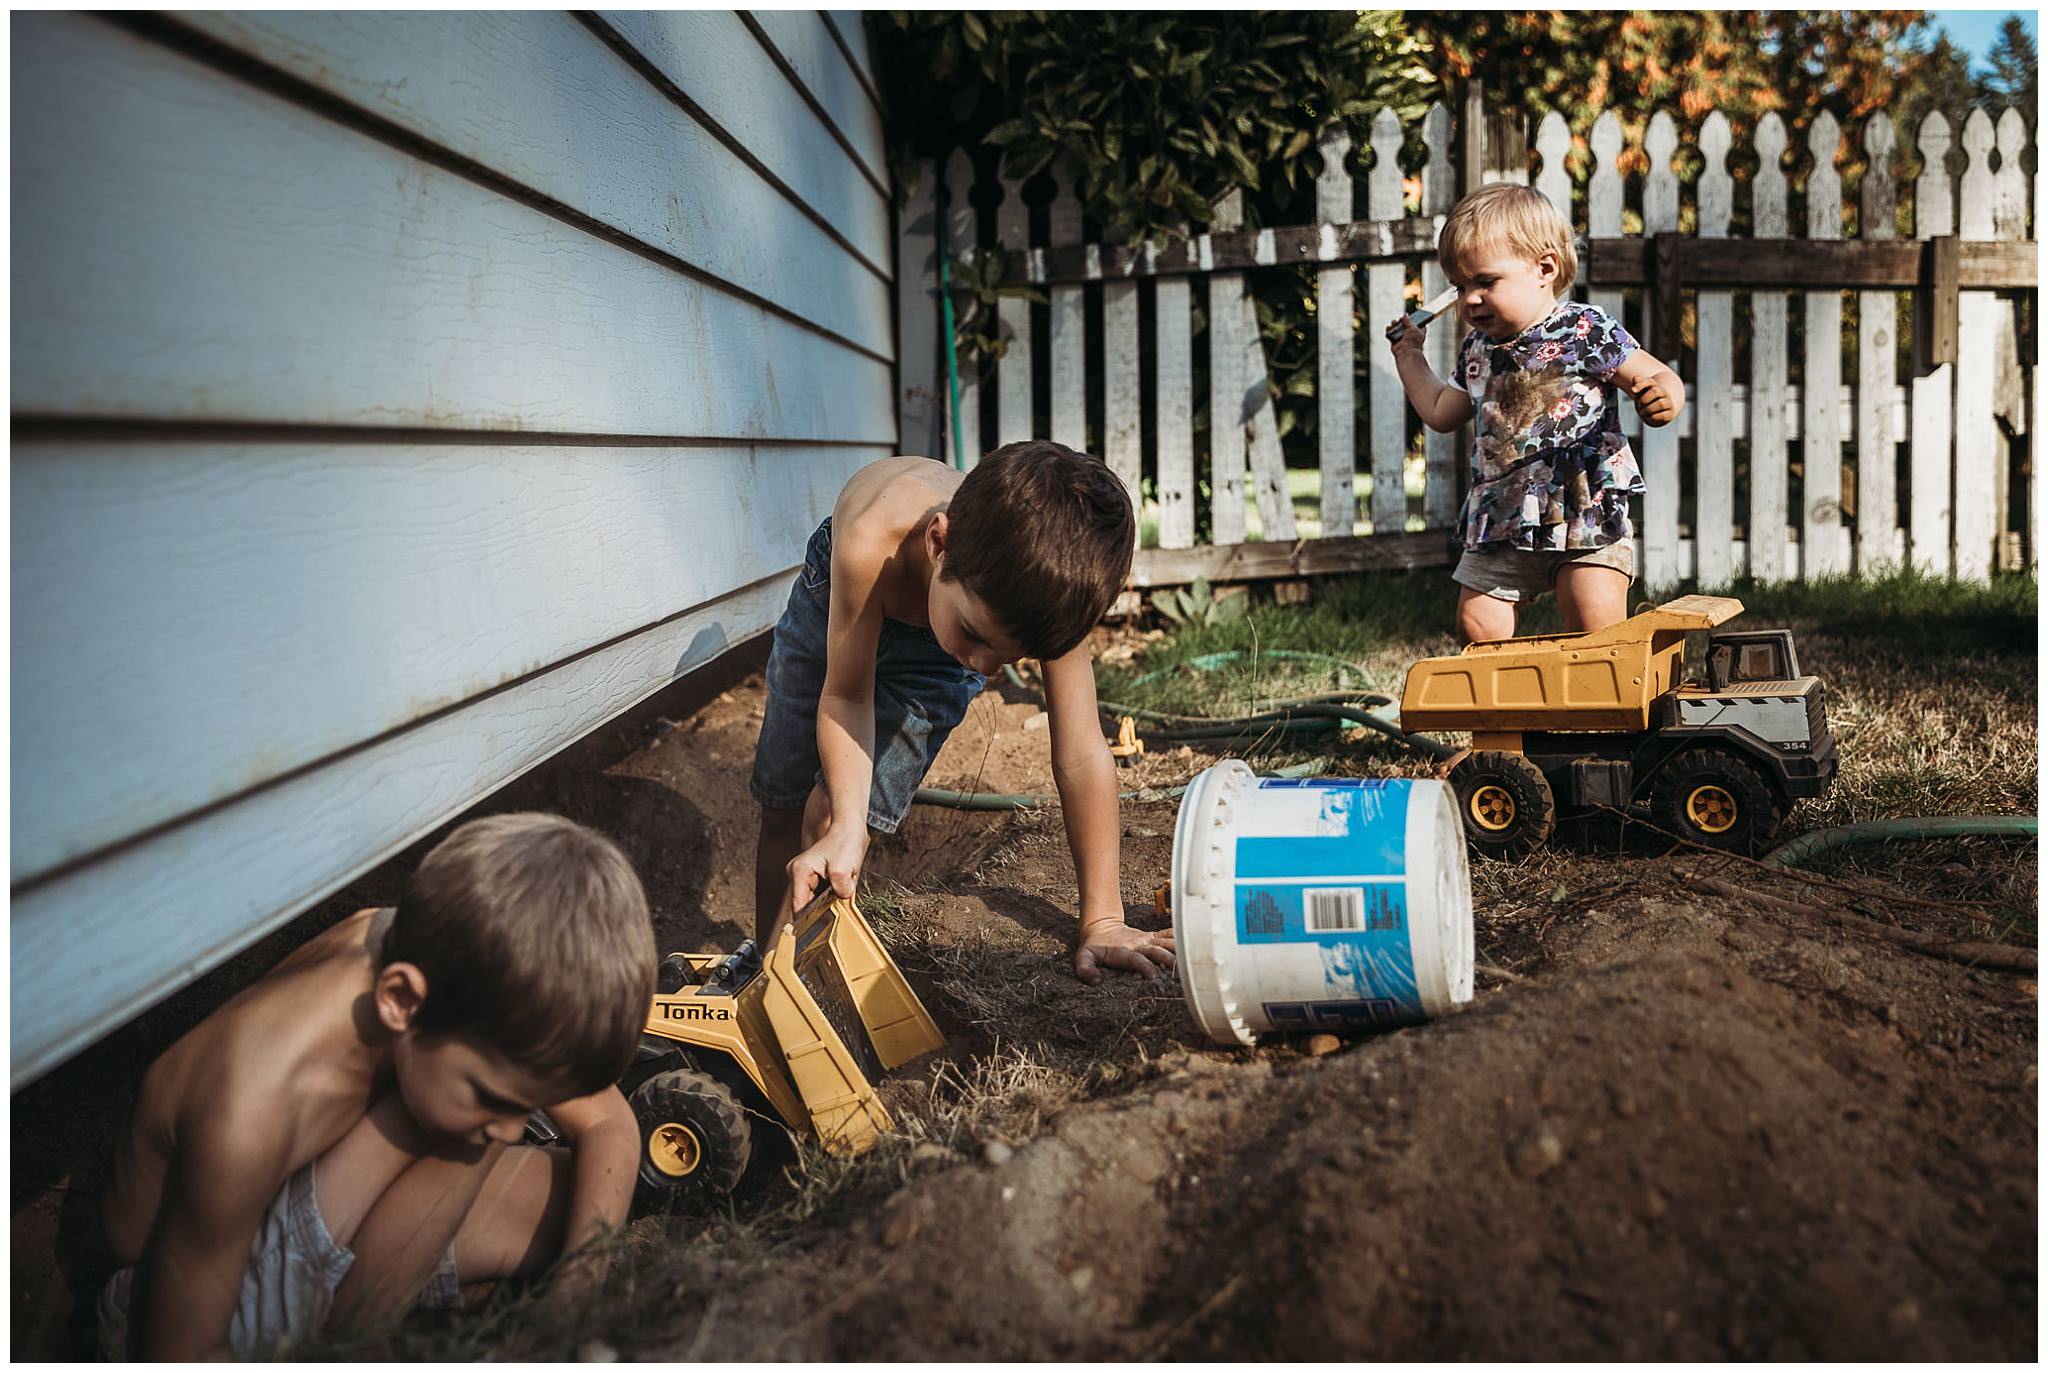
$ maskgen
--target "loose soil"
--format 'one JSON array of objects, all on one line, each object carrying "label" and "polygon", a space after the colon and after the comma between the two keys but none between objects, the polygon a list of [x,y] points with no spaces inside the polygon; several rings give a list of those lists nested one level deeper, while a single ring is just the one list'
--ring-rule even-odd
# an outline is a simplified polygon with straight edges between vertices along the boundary
[{"label": "loose soil", "polygon": [[[611,1291],[595,1313],[505,1303],[349,1353],[570,1358],[596,1338],[627,1358],[974,1359],[2034,1359],[2036,1355],[2037,1000],[2034,981],[1921,956],[1781,909],[1701,895],[1700,877],[1929,929],[1969,928],[1912,896],[1979,897],[1951,849],[1901,850],[1832,887],[1723,856],[1656,852],[1585,836],[1513,865],[1474,861],[1478,947],[1487,971],[1469,1008],[1423,1027],[1336,1043],[1281,1041],[1242,1051],[1205,1042],[1170,979],[1079,986],[1069,973],[1076,890],[1056,810],[977,814],[922,806],[870,855],[867,907],[949,1043],[883,1086],[903,1134],[850,1165],[808,1149],[771,1151],[730,1208],[637,1211]],[[549,808],[596,825],[625,843],[648,884],[664,949],[730,947],[751,930],[754,811],[745,791],[762,696],[755,674],[679,721],[643,713],[614,730],[609,754],[536,772],[483,809]],[[15,1099],[14,1355],[63,1356],[82,1333],[95,1269],[89,1195],[127,1093],[155,1050],[283,950],[266,946]],[[1051,792],[1043,714],[1022,692],[992,689],[977,701],[928,780],[958,790]],[[1169,871],[1174,803],[1124,804],[1123,897],[1132,922],[1158,927],[1151,894]],[[1988,845],[1973,867],[1992,897],[2037,889],[2031,852]],[[388,894],[418,851],[334,899],[271,944]],[[1181,750],[1146,757],[1124,775],[1127,788],[1183,782],[1211,758]],[[1394,755],[1367,747],[1340,768],[1384,772]]]}]

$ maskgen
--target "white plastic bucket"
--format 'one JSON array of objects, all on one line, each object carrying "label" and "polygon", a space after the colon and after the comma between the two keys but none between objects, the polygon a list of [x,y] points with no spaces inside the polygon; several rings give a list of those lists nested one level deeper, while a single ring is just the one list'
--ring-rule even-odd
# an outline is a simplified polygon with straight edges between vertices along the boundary
[{"label": "white plastic bucket", "polygon": [[1201,773],[1188,788],[1179,811],[1173,851],[1171,896],[1179,978],[1192,1015],[1212,1040],[1249,1046],[1261,1034],[1390,1027],[1422,1022],[1472,998],[1473,920],[1465,841],[1449,787],[1437,780],[1261,778],[1241,760],[1228,760]]}]

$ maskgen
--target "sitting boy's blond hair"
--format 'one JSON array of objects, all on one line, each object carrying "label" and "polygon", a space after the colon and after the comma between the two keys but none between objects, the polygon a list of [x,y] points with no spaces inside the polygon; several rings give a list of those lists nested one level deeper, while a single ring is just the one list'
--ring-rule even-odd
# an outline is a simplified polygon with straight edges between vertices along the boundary
[{"label": "sitting boy's blond hair", "polygon": [[1447,218],[1438,243],[1438,261],[1450,277],[1457,279],[1461,264],[1468,264],[1488,248],[1504,247],[1533,260],[1545,253],[1554,254],[1560,267],[1553,289],[1560,298],[1570,287],[1577,271],[1574,237],[1567,218],[1541,193],[1531,187],[1495,182],[1484,186],[1458,202]]},{"label": "sitting boy's blond hair", "polygon": [[461,826],[426,856],[403,889],[381,950],[380,966],[401,961],[420,967],[428,985],[416,1027],[424,1034],[466,1035],[581,1096],[612,1084],[630,1066],[651,1000],[657,960],[648,905],[641,883],[625,855],[608,838],[558,815],[515,813],[484,817]]}]

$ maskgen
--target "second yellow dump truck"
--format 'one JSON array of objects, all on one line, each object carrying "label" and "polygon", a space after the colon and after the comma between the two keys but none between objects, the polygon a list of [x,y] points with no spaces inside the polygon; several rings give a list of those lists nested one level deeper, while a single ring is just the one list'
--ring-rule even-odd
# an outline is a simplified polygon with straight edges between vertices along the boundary
[{"label": "second yellow dump truck", "polygon": [[[1694,595],[1651,608],[1602,631],[1475,642],[1456,655],[1419,661],[1409,671],[1402,704],[1402,727],[1409,732],[1469,730],[1473,744],[1448,771],[1468,839],[1476,852],[1500,858],[1523,854],[1549,837],[1559,815],[1613,809],[1647,819],[1674,837],[1717,848],[1754,852],[1766,845],[1795,800],[1825,794],[1839,767],[1820,680],[1800,674],[1792,634],[1786,630],[1729,631],[1718,628],[1743,610],[1734,598]],[[1702,652],[1689,680],[1685,652],[1688,635],[1700,635]]]}]

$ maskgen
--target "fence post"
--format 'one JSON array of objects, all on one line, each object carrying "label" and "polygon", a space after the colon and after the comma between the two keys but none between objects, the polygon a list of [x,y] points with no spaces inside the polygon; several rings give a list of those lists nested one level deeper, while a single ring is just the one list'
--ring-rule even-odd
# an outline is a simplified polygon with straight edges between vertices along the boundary
[{"label": "fence post", "polygon": [[1460,128],[1460,193],[1467,196],[1484,184],[1487,122],[1483,82],[1475,76],[1464,82]]},{"label": "fence post", "polygon": [[[2010,105],[2000,116],[1996,128],[1996,142],[2001,164],[1994,177],[1994,238],[2004,241],[2024,240],[2027,209],[2025,175],[2021,162],[2027,138],[2025,119]],[[2019,351],[2018,308],[2015,300],[2001,296],[1996,299],[1994,415],[2013,436],[2029,435],[2025,378]],[[2014,545],[2019,541],[2011,529],[2011,464],[2002,434],[1999,443],[1996,486],[1996,524],[2000,569],[2013,571],[2025,565],[2026,554]],[[2022,522],[2031,548],[2031,518]],[[2030,492],[2023,498],[2031,505]]]},{"label": "fence post", "polygon": [[[954,349],[958,374],[958,430],[963,451],[957,455],[953,451],[955,427],[951,414],[941,430],[946,456],[953,465],[963,470],[973,468],[982,453],[980,414],[980,375],[982,360],[978,355],[964,360],[958,358],[957,339],[944,340],[941,347]],[[948,249],[955,264],[972,259],[978,244],[976,212],[972,202],[974,166],[965,148],[955,150],[947,163],[948,221]]]},{"label": "fence post", "polygon": [[[1952,506],[1951,450],[1953,438],[1955,368],[1952,362],[1920,361],[1931,354],[1933,319],[1922,305],[1925,295],[1916,297],[1915,326],[1924,343],[1915,349],[1916,373],[1910,384],[1910,507],[1909,555],[1914,569],[1932,576],[1947,576],[1952,570],[1951,532]],[[1931,112],[1923,119],[1916,142],[1923,164],[1914,189],[1914,235],[1919,240],[1952,236],[1954,224],[1950,179],[1944,162],[1953,140],[1946,119],[1940,112]]]},{"label": "fence post", "polygon": [[[1009,345],[997,363],[997,446],[1033,438],[1033,346],[1030,302],[1022,297],[1004,296],[998,303],[998,316]],[[1019,180],[1005,176],[1001,181],[1003,196],[996,215],[999,244],[1012,260],[1022,261],[1029,250],[1029,213]]]},{"label": "fence post", "polygon": [[[1643,426],[1641,457],[1645,479],[1642,578],[1646,587],[1670,587],[1679,579],[1678,546],[1680,487],[1678,426],[1675,421],[1660,427]],[[1670,162],[1678,141],[1675,123],[1667,112],[1659,111],[1650,119],[1644,146],[1650,165],[1644,188],[1643,227],[1646,242],[1678,229],[1678,183]],[[1672,319],[1659,318],[1652,292],[1646,291],[1643,310],[1646,337],[1654,351],[1676,370],[1680,360],[1679,331],[1682,297],[1676,290],[1665,293]]]},{"label": "fence post", "polygon": [[[1802,529],[1802,578],[1848,570],[1841,515],[1841,291],[1836,290],[1805,292],[1802,448],[1803,470]],[[1842,237],[1841,184],[1834,163],[1840,143],[1839,127],[1832,113],[1823,110],[1809,126],[1808,143],[1815,160],[1806,185],[1807,233],[1810,240],[1838,240]]]},{"label": "fence post", "polygon": [[[1321,493],[1320,529],[1324,536],[1345,536],[1353,533],[1355,517],[1356,422],[1352,263],[1340,262],[1321,266],[1317,272],[1318,440]],[[1353,219],[1354,186],[1346,161],[1352,146],[1348,133],[1333,124],[1319,143],[1323,165],[1316,187],[1316,219],[1321,224],[1347,223]]]},{"label": "fence post", "polygon": [[[1051,288],[1049,318],[1051,386],[1050,438],[1081,452],[1087,449],[1086,414],[1085,289],[1078,285],[1058,285]],[[1071,181],[1063,179],[1049,208],[1048,241],[1052,248],[1070,247],[1082,243],[1082,212]]]},{"label": "fence post", "polygon": [[[1208,277],[1209,374],[1210,378],[1211,544],[1222,546],[1244,542],[1246,527],[1244,489],[1246,458],[1247,383],[1243,375],[1244,339],[1243,299],[1246,295],[1246,278],[1242,272],[1216,272]],[[1216,202],[1211,228],[1226,232],[1242,228],[1243,192],[1235,188]]]},{"label": "fence post", "polygon": [[[1455,523],[1460,503],[1459,468],[1459,433],[1424,429],[1425,471],[1423,518],[1426,529],[1447,529]],[[1428,159],[1422,170],[1421,215],[1426,219],[1447,215],[1455,202],[1455,177],[1451,154],[1451,115],[1439,101],[1431,106],[1421,126]],[[1424,350],[1438,377],[1451,379],[1461,335],[1460,317],[1455,310],[1445,313],[1431,326]],[[1439,293],[1449,284],[1434,253],[1421,260],[1421,293],[1425,301]],[[1385,347],[1372,330],[1383,329],[1386,321],[1367,318],[1369,347]],[[1563,129],[1563,119],[1554,112],[1546,116],[1545,128],[1554,120]],[[1563,207],[1569,215],[1569,195]]]},{"label": "fence post", "polygon": [[[1733,576],[1732,538],[1734,485],[1733,450],[1732,291],[1703,289],[1697,292],[1696,375],[1693,396],[1696,463],[1695,510],[1692,545],[1695,580],[1701,589],[1725,586]],[[1699,131],[1699,146],[1706,162],[1697,185],[1697,234],[1700,239],[1727,239],[1732,211],[1733,184],[1725,163],[1733,138],[1725,115],[1717,110],[1710,113]]]},{"label": "fence post", "polygon": [[[1787,457],[1788,295],[1780,290],[1751,292],[1753,330],[1749,397],[1750,503],[1747,526],[1747,550],[1750,576],[1763,583],[1783,581],[1789,564],[1787,542],[1789,491]],[[1753,185],[1753,239],[1781,239],[1787,236],[1787,188],[1781,160],[1788,141],[1781,117],[1774,110],[1760,118],[1753,137],[1759,165]]]},{"label": "fence post", "polygon": [[[1990,291],[1962,291],[1959,301],[1955,442],[1955,570],[1961,580],[1988,581],[1999,531],[1995,470],[2003,467],[2001,442],[1994,416],[1996,370],[1997,296]],[[1994,145],[1993,123],[1983,108],[1976,108],[1966,122],[1962,140],[1970,160],[1962,178],[1959,235],[1963,241],[1989,241],[1995,237],[1995,184],[1988,157]]]},{"label": "fence post", "polygon": [[[1896,380],[1897,298],[1895,291],[1861,291],[1858,298],[1858,372],[1856,442],[1856,571],[1865,577],[1878,565],[1896,565],[1899,560],[1895,476],[1898,436],[1893,421],[1893,396]],[[1868,159],[1860,188],[1859,236],[1868,242],[1896,238],[1896,199],[1891,162],[1897,139],[1889,116],[1880,110],[1866,122],[1861,139]]]},{"label": "fence post", "polygon": [[1251,476],[1264,539],[1293,541],[1297,534],[1269,381],[1269,369],[1253,298],[1247,290],[1240,298],[1240,336],[1242,343],[1239,383],[1248,415],[1246,435]]},{"label": "fence post", "polygon": [[[1194,481],[1192,439],[1192,395],[1191,280],[1185,273],[1155,277],[1155,392],[1157,399],[1156,456],[1160,546],[1169,550],[1194,546]],[[1157,253],[1157,245],[1148,245],[1148,253]]]},{"label": "fence post", "polygon": [[[1370,504],[1373,532],[1402,532],[1406,519],[1405,463],[1406,455],[1406,399],[1390,350],[1382,346],[1369,349],[1369,423],[1372,478]],[[1401,170],[1397,161],[1404,134],[1393,111],[1383,107],[1374,119],[1369,142],[1375,158],[1367,178],[1368,218],[1391,221],[1405,216]],[[1400,263],[1370,265],[1367,269],[1367,318],[1385,323],[1402,312],[1406,271]]]},{"label": "fence post", "polygon": [[939,344],[937,197],[938,164],[923,160],[915,164],[916,186],[899,210],[897,250],[898,390],[898,453],[940,456],[945,452],[938,428],[945,409],[940,396],[946,384]]}]

